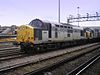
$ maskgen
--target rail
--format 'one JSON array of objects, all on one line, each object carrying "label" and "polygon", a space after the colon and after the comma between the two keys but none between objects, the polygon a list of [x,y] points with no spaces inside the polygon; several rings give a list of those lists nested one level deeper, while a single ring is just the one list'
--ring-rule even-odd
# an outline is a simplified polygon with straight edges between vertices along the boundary
[{"label": "rail", "polygon": [[80,74],[86,69],[90,66],[96,61],[99,59],[100,59],[100,53],[96,55],[89,60],[84,63],[70,72],[67,74],[65,75],[79,75]]}]

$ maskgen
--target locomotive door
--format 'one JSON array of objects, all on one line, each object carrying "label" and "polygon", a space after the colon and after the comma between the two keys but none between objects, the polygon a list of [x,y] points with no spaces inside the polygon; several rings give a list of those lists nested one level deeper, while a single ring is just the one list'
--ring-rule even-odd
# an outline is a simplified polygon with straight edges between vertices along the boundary
[{"label": "locomotive door", "polygon": [[42,30],[40,29],[34,29],[34,36],[35,40],[42,40]]},{"label": "locomotive door", "polygon": [[52,34],[51,30],[52,30],[51,28],[51,24],[49,22],[48,29],[49,33],[48,37],[51,38],[52,38]]},{"label": "locomotive door", "polygon": [[44,41],[48,41],[48,31],[46,30],[42,30],[42,40]]},{"label": "locomotive door", "polygon": [[58,38],[58,30],[59,29],[55,28],[55,38]]}]

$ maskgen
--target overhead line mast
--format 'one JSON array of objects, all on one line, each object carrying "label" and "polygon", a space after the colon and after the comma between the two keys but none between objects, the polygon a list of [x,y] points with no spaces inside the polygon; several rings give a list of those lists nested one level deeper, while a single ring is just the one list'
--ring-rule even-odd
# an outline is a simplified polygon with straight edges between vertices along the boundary
[{"label": "overhead line mast", "polygon": [[81,16],[76,17],[72,17],[74,16],[68,18],[67,21],[67,23],[80,22],[93,21],[100,21],[100,16],[98,12],[97,11],[95,15],[92,15],[88,13],[86,14],[88,15],[84,16],[79,17]]}]

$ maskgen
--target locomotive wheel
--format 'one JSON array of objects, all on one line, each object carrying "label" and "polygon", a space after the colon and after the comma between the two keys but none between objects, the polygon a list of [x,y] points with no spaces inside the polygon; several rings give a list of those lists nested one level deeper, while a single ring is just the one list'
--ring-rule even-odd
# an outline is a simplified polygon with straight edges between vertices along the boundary
[{"label": "locomotive wheel", "polygon": [[38,54],[38,52],[42,52],[43,51],[43,47],[41,46],[35,46],[35,50]]},{"label": "locomotive wheel", "polygon": [[26,51],[24,51],[28,54],[33,54],[34,53],[34,49],[33,51],[32,47],[28,47]]},{"label": "locomotive wheel", "polygon": [[21,43],[20,48],[21,46],[21,50],[19,51],[24,52],[25,52],[25,47],[23,43]]}]

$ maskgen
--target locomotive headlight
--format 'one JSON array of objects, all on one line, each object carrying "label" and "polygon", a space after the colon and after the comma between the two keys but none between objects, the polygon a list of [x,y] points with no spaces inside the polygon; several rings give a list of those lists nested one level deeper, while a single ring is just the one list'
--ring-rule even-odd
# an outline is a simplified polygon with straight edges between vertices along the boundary
[{"label": "locomotive headlight", "polygon": [[33,47],[33,45],[31,43],[31,47]]}]

